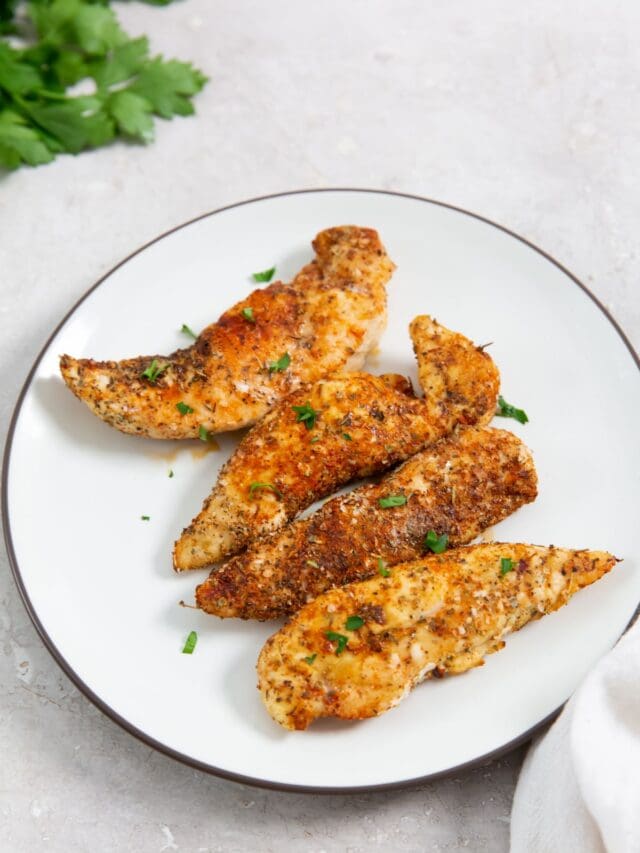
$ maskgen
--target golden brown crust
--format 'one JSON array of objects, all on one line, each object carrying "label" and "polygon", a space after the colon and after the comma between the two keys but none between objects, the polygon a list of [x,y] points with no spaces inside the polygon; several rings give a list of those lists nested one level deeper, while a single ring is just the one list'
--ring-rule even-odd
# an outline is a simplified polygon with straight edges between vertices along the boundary
[{"label": "golden brown crust", "polygon": [[[379,557],[386,565],[412,560],[424,554],[424,538],[429,530],[448,535],[450,545],[463,545],[537,496],[537,476],[529,450],[515,435],[504,430],[465,428],[418,454],[376,485],[366,485],[331,500],[309,518],[289,524],[284,530],[258,542],[220,566],[195,591],[199,608],[218,616],[265,620],[287,616],[329,589],[377,574]],[[406,505],[382,509],[378,500],[391,494],[409,496]]]},{"label": "golden brown crust", "polygon": [[[174,546],[174,567],[179,570],[203,567],[234,553],[258,537],[278,529],[313,502],[335,491],[339,486],[351,480],[384,471],[450,432],[458,424],[490,419],[494,413],[499,382],[498,370],[490,357],[461,335],[446,329],[425,316],[411,326],[421,375],[429,379],[430,393],[423,399],[415,398],[405,380],[396,376],[377,377],[364,373],[346,373],[327,378],[298,391],[279,404],[248,433],[220,473],[218,481],[200,512]],[[313,428],[309,430],[293,408],[308,404],[317,415]],[[251,483],[271,484],[267,487],[250,493]]]},{"label": "golden brown crust", "polygon": [[[359,369],[386,323],[386,286],[394,268],[375,230],[346,225],[321,232],[313,242],[317,259],[303,268],[290,285],[278,282],[254,292],[222,315],[218,321],[205,329],[192,346],[165,356],[145,356],[119,361],[100,362],[63,355],[59,363],[62,375],[69,388],[106,422],[125,432],[155,438],[198,438],[200,426],[213,433],[239,428],[255,422],[278,401],[302,385],[342,369]],[[159,366],[166,367],[153,383],[141,376],[155,358]],[[290,366],[284,371],[269,371],[268,365],[280,359],[285,352],[291,356]],[[194,411],[183,415],[175,407],[180,401]],[[255,322],[249,322],[241,312],[251,307]]]},{"label": "golden brown crust", "polygon": [[[615,565],[617,559],[606,552],[574,551],[521,544],[508,543],[470,546],[394,567],[389,578],[378,577],[332,590],[307,605],[265,644],[258,661],[259,688],[270,715],[287,729],[304,729],[316,718],[330,716],[357,720],[380,714],[397,704],[414,685],[426,678],[460,673],[483,663],[485,656],[504,647],[503,636],[566,604],[575,592],[599,579]],[[358,615],[364,623],[358,628],[347,629],[347,618]],[[344,636],[348,644],[340,654],[337,636],[327,637],[327,631]],[[505,574],[501,571],[503,558],[510,559],[513,567]]]}]

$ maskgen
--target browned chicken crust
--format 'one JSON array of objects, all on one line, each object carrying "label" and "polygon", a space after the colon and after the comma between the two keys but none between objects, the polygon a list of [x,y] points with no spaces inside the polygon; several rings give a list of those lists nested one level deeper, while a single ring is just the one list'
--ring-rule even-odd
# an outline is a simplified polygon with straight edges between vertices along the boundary
[{"label": "browned chicken crust", "polygon": [[[236,552],[256,538],[280,528],[316,500],[330,494],[346,482],[386,470],[449,433],[458,424],[487,423],[494,415],[499,384],[499,372],[489,356],[461,334],[448,330],[427,316],[413,320],[411,332],[419,363],[420,377],[429,390],[426,398],[416,398],[400,376],[377,377],[366,373],[346,373],[328,378],[299,390],[283,401],[249,432],[221,471],[217,483],[200,512],[174,546],[174,567],[179,570],[206,566]],[[315,414],[312,429],[300,419],[296,407],[308,406]]]},{"label": "browned chicken crust", "polygon": [[[566,604],[575,592],[599,579],[613,567],[617,559],[606,552],[569,550],[508,543],[470,546],[394,567],[389,578],[380,577],[334,589],[305,606],[293,619],[266,642],[258,661],[259,690],[271,717],[287,729],[305,729],[314,719],[330,716],[354,720],[378,715],[399,703],[414,685],[427,678],[461,673],[484,662],[485,656],[504,647],[503,636]],[[504,558],[511,567],[504,573]]]},{"label": "browned chicken crust", "polygon": [[[494,525],[537,496],[537,477],[529,449],[513,434],[504,430],[466,428],[414,456],[375,485],[366,485],[331,500],[310,517],[293,523],[280,532],[253,544],[247,551],[222,564],[195,592],[199,608],[217,616],[265,620],[289,615],[329,589],[373,576],[386,566],[415,559],[425,554],[424,536],[430,531],[448,535],[450,545],[464,545],[489,526]],[[407,504],[389,508],[380,507],[380,499],[392,495],[407,496]]]},{"label": "browned chicken crust", "polygon": [[[321,231],[312,243],[317,259],[303,268],[290,284],[278,282],[250,294],[203,331],[192,346],[165,356],[142,356],[117,362],[100,362],[63,355],[60,361],[61,374],[69,387],[100,418],[124,432],[162,439],[198,438],[201,426],[212,434],[251,425],[281,399],[299,387],[340,370],[358,370],[386,324],[386,287],[394,268],[375,230],[346,225]],[[154,382],[141,376],[154,361],[161,370]],[[269,370],[286,352],[291,362],[284,370]],[[242,313],[250,308],[252,321]],[[184,414],[176,408],[182,402]]]}]

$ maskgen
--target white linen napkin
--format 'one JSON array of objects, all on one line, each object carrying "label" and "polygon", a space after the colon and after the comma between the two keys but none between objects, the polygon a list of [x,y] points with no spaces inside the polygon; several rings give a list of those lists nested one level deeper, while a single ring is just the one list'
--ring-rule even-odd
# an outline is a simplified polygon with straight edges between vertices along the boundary
[{"label": "white linen napkin", "polygon": [[621,639],[613,650],[605,656],[583,682],[549,730],[532,745],[524,763],[515,792],[511,821],[511,853],[604,853],[635,853],[640,850],[640,619]]}]

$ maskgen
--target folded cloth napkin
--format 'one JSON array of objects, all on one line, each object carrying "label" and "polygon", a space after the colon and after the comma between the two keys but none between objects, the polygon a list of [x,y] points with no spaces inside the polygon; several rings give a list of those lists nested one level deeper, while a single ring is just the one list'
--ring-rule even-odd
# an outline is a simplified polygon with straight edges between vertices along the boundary
[{"label": "folded cloth napkin", "polygon": [[635,853],[640,850],[640,619],[589,674],[550,729],[532,745],[524,763],[515,793],[511,822],[511,853]]}]

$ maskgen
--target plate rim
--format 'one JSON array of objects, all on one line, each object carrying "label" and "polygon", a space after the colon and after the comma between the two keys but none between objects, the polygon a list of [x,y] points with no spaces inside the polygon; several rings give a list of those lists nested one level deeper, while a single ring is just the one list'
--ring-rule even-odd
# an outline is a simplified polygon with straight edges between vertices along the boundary
[{"label": "plate rim", "polygon": [[[293,784],[253,777],[216,767],[179,751],[155,739],[120,715],[93,691],[75,671],[55,645],[33,606],[24,582],[14,547],[9,516],[8,489],[8,474],[15,431],[25,397],[31,386],[35,373],[55,337],[86,299],[116,271],[146,249],[176,232],[197,222],[228,210],[263,201],[292,196],[321,193],[367,193],[409,199],[448,209],[488,224],[529,247],[557,268],[589,297],[616,331],[640,372],[640,358],[629,338],[612,314],[587,286],[554,257],[521,235],[487,217],[459,206],[420,195],[391,190],[356,187],[324,187],[293,190],[267,194],[232,203],[198,215],[167,230],[138,247],[111,268],[86,290],[64,315],[45,341],[28,373],[15,403],[8,429],[4,451],[0,502],[4,540],[12,575],[27,613],[45,647],[57,664],[78,690],[108,718],[145,745],[189,767],[232,782],[272,790],[296,793],[327,794],[352,794],[405,789],[429,782],[482,765],[505,754],[528,741],[562,711],[564,703],[522,734],[491,751],[452,767],[411,779],[368,785],[331,787]],[[624,630],[623,635],[640,615],[640,602]]]}]

